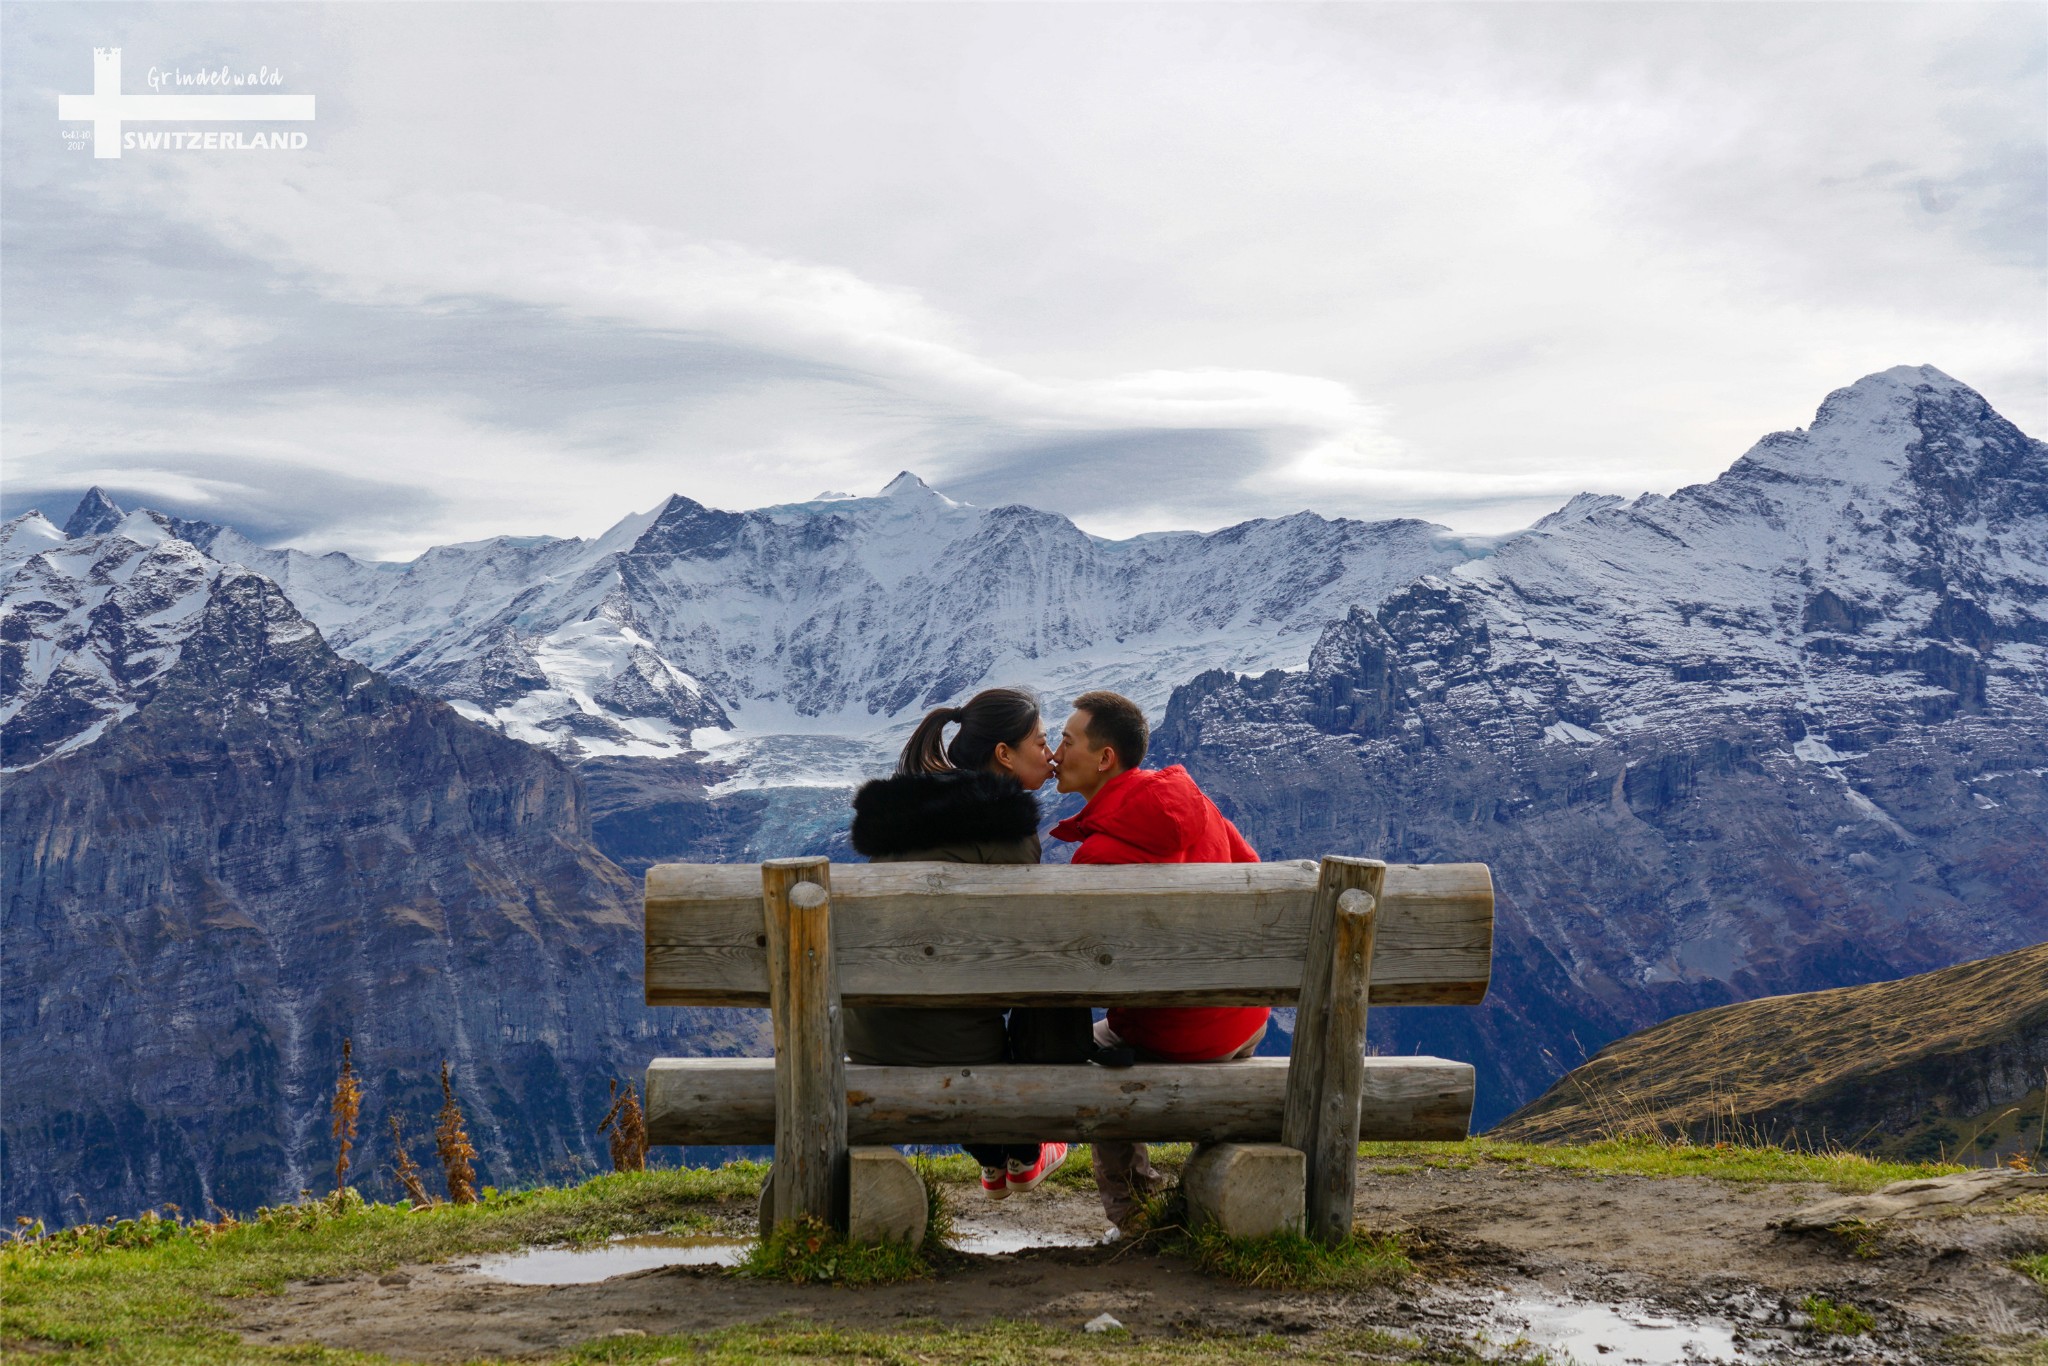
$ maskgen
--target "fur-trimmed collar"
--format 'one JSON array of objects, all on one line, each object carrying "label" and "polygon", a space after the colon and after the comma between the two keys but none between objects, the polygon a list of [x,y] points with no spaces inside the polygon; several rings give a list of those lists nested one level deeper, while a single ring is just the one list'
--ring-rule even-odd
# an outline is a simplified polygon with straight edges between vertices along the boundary
[{"label": "fur-trimmed collar", "polygon": [[983,771],[950,770],[936,773],[897,775],[868,782],[859,789],[853,800],[855,814],[850,833],[853,849],[868,858],[894,856],[951,844],[1020,840],[1037,834],[1039,815],[1036,799],[1013,778]]}]

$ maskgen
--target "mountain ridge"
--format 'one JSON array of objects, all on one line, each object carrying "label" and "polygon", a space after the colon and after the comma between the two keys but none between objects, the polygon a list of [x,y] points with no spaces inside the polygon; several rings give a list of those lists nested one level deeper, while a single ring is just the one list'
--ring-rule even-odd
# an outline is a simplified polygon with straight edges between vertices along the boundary
[{"label": "mountain ridge", "polygon": [[[388,564],[259,547],[229,528],[146,515],[214,558],[268,573],[342,653],[444,698],[475,719],[576,758],[607,755],[675,757],[739,738],[726,754],[740,783],[758,766],[772,786],[819,732],[862,737],[824,776],[851,782],[873,749],[927,707],[1022,671],[1060,692],[1105,681],[1155,706],[1199,663],[1257,667],[1299,664],[1320,624],[1354,600],[1374,601],[1418,572],[1460,564],[1491,545],[1411,518],[1372,523],[1307,514],[1245,522],[1210,533],[1164,533],[1115,542],[1086,534],[1064,517],[1018,505],[981,509],[946,498],[906,471],[875,498],[833,498],[733,513],[675,494],[591,540],[509,536],[431,549],[408,563]],[[94,526],[119,508],[93,489]],[[33,539],[23,517],[8,525],[10,539]]]}]

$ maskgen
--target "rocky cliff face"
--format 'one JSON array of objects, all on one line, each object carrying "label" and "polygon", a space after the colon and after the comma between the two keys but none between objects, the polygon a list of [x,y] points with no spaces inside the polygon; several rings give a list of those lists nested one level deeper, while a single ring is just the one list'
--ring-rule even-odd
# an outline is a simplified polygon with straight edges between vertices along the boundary
[{"label": "rocky cliff face", "polygon": [[333,1158],[326,1108],[345,1035],[368,1091],[356,1170],[377,1186],[387,1157],[385,1115],[402,1114],[416,1138],[428,1133],[440,1060],[450,1059],[488,1182],[532,1179],[599,1163],[607,1077],[636,1075],[649,1057],[679,1050],[766,1051],[749,1016],[652,1011],[639,1006],[641,941],[635,884],[594,848],[576,777],[553,756],[469,722],[446,705],[338,657],[271,581],[122,520],[24,560],[4,622],[10,774],[4,792],[7,989],[0,1026],[6,1080],[2,1209],[66,1222],[173,1200],[189,1210],[249,1208],[323,1183]]},{"label": "rocky cliff face", "polygon": [[1381,1012],[1374,1032],[1388,1044],[1480,1060],[1482,1124],[1514,1108],[1610,1039],[1677,1013],[1739,999],[1899,976],[2048,939],[2048,783],[2048,448],[2005,423],[1975,392],[1932,369],[1904,367],[1830,395],[1810,429],[1767,437],[1717,481],[1664,498],[1583,501],[1486,559],[1416,585],[1329,628],[1305,671],[1249,677],[1213,671],[1175,693],[1158,743],[1163,759],[1183,759],[1268,856],[1313,856],[1338,849],[1402,860],[1482,859],[1494,867],[1500,903],[1493,994],[1480,1010]]}]

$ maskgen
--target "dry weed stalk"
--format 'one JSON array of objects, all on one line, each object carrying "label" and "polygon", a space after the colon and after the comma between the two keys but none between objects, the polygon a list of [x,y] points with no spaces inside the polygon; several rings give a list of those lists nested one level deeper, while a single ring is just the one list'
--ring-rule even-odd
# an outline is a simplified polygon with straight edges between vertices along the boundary
[{"label": "dry weed stalk", "polygon": [[345,1037],[342,1052],[342,1064],[332,1105],[332,1135],[339,1142],[335,1171],[335,1190],[337,1198],[345,1187],[350,1153],[356,1132],[362,1094],[360,1083],[352,1068],[352,1039]]},{"label": "dry weed stalk", "polygon": [[428,1207],[435,1202],[424,1187],[421,1170],[410,1157],[404,1142],[401,1120],[393,1114],[389,1119],[395,1156],[394,1174],[415,1209]]},{"label": "dry weed stalk", "polygon": [[644,1171],[649,1144],[642,1111],[633,1083],[629,1081],[622,1094],[615,1078],[611,1083],[612,1104],[598,1127],[599,1132],[608,1132],[612,1165],[615,1172]]},{"label": "dry weed stalk", "polygon": [[436,1133],[436,1149],[443,1167],[451,1202],[459,1206],[476,1201],[475,1176],[470,1160],[477,1155],[464,1128],[463,1115],[452,1088],[448,1063],[444,1060],[441,1071],[441,1085],[445,1101],[437,1116]]}]

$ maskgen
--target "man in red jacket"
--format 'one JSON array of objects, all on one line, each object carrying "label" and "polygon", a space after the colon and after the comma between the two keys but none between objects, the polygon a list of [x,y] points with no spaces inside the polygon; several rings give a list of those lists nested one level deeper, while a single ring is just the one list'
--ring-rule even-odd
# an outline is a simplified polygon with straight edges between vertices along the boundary
[{"label": "man in red jacket", "polygon": [[[1055,756],[1059,791],[1079,793],[1088,801],[1082,811],[1052,828],[1053,838],[1079,843],[1071,860],[1077,864],[1258,862],[1258,856],[1180,765],[1161,770],[1141,770],[1150,734],[1142,711],[1130,700],[1113,692],[1091,691],[1075,700]],[[1141,1060],[1177,1062],[1229,1061],[1250,1056],[1266,1031],[1267,1008],[1112,1007],[1095,1027],[1097,1043],[1105,1047],[1128,1046]],[[1125,1229],[1143,1197],[1163,1187],[1165,1179],[1150,1166],[1145,1144],[1099,1140],[1092,1147],[1095,1179],[1106,1212],[1119,1229]]]}]

